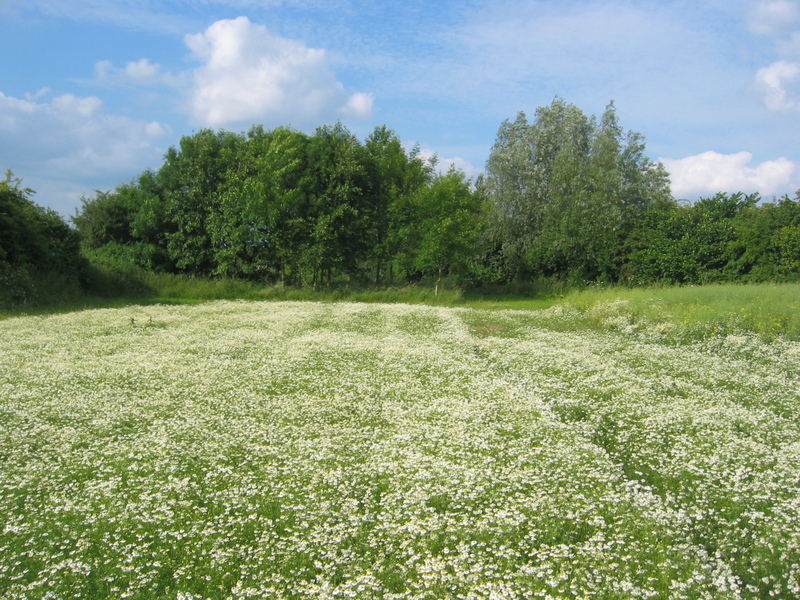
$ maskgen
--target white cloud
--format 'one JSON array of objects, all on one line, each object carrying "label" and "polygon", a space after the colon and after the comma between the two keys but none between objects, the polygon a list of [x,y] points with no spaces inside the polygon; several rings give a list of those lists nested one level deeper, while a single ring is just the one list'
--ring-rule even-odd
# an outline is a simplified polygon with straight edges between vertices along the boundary
[{"label": "white cloud", "polygon": [[100,61],[95,64],[95,75],[98,80],[103,81],[108,79],[114,69],[112,61],[105,60],[104,61]]},{"label": "white cloud", "polygon": [[677,160],[663,158],[659,159],[670,174],[673,195],[680,198],[690,198],[720,192],[757,192],[764,196],[793,192],[796,186],[794,178],[798,173],[798,165],[785,157],[763,162],[753,167],[748,166],[754,156],[748,152],[741,152],[728,155],[711,151]]},{"label": "white cloud", "polygon": [[159,70],[159,66],[149,62],[149,60],[145,58],[138,61],[127,63],[125,74],[134,79],[141,80],[146,80],[155,78]]},{"label": "white cloud", "polygon": [[251,23],[245,16],[232,20],[219,20],[202,33],[186,36],[186,43],[196,58],[204,64],[194,71],[194,87],[190,93],[189,112],[196,121],[205,126],[218,127],[259,122],[269,126],[290,125],[302,128],[334,119],[341,114],[358,118],[368,118],[372,113],[373,96],[362,93],[348,96],[342,84],[336,80],[325,50],[309,48],[300,41],[282,38],[271,34],[264,26]]},{"label": "white cloud", "polygon": [[345,115],[357,119],[367,119],[372,116],[374,109],[373,107],[375,98],[374,94],[368,93],[354,93],[348,100],[345,106],[342,110]]},{"label": "white cloud", "polygon": [[74,194],[89,193],[102,186],[111,187],[160,162],[164,151],[155,145],[172,134],[170,128],[162,123],[136,120],[107,114],[100,99],[93,97],[79,97],[69,94],[51,97],[47,90],[23,99],[7,96],[0,92],[0,166],[10,168],[41,196],[42,189],[56,190],[55,182],[70,182],[69,188],[59,188],[58,197],[45,198],[44,203],[63,213],[69,213],[76,203]]},{"label": "white cloud", "polygon": [[186,82],[186,77],[182,75],[177,75],[164,71],[160,65],[151,62],[146,57],[136,61],[130,61],[122,68],[115,67],[111,61],[100,61],[95,64],[95,73],[96,81],[102,83],[109,83],[121,85],[146,86],[159,85],[178,86]]},{"label": "white cloud", "polygon": [[800,64],[781,60],[759,70],[756,75],[756,82],[764,98],[764,102],[768,109],[775,111],[790,111],[800,109],[800,102],[795,96],[792,89],[800,77]]},{"label": "white cloud", "polygon": [[787,33],[800,24],[800,3],[789,0],[766,0],[758,3],[751,16],[749,24],[751,30],[762,35],[777,36]]},{"label": "white cloud", "polygon": [[770,37],[775,44],[777,55],[783,58],[757,71],[755,78],[757,88],[762,94],[766,107],[772,111],[786,112],[800,110],[800,42],[800,2],[796,0],[766,0],[758,3],[750,19],[749,26],[752,31]]},{"label": "white cloud", "polygon": [[66,94],[52,98],[51,107],[55,110],[50,114],[55,114],[63,116],[69,116],[70,119],[75,119],[92,118],[102,106],[102,101],[96,97],[87,97],[81,98],[70,94]]}]

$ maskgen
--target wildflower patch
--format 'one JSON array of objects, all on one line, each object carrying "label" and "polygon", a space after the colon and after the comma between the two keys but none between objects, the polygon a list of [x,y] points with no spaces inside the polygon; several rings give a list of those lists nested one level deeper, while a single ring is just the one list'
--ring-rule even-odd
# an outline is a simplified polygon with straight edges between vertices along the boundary
[{"label": "wildflower patch", "polygon": [[731,335],[676,342],[626,327],[579,331],[567,322],[582,315],[385,305],[219,302],[191,306],[147,306],[0,321],[0,597],[12,600],[54,598],[220,599],[265,598],[503,599],[508,598],[800,598],[800,354],[797,343]]}]

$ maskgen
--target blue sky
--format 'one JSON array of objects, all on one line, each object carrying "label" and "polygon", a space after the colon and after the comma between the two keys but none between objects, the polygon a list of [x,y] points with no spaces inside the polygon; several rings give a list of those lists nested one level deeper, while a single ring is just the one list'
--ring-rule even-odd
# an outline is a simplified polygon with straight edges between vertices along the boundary
[{"label": "blue sky", "polygon": [[164,151],[185,136],[206,127],[244,132],[257,122],[270,128],[286,124],[307,132],[339,120],[362,139],[377,125],[386,124],[410,147],[415,144],[474,177],[483,169],[500,124],[524,109],[529,115],[558,96],[595,115],[614,99],[622,125],[646,136],[648,154],[670,170],[675,197],[693,199],[720,191],[759,192],[767,198],[800,190],[800,0],[618,0],[600,1],[580,0],[391,0],[0,0],[0,163],[36,191],[35,202],[71,216],[83,196],[106,190],[160,165]]}]

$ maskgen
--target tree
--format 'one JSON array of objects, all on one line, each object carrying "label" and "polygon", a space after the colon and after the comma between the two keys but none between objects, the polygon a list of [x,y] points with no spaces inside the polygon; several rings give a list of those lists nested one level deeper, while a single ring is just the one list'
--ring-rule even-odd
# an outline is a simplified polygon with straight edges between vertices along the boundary
[{"label": "tree", "polygon": [[125,193],[128,189],[132,189],[132,185],[118,188],[115,192],[110,192],[97,191],[94,197],[81,197],[81,207],[71,219],[80,233],[82,241],[86,247],[94,249],[110,243],[129,244],[133,242],[131,227],[137,207],[130,202],[130,195]]},{"label": "tree", "polygon": [[167,254],[179,270],[192,274],[209,275],[215,270],[214,252],[209,223],[210,216],[217,206],[220,188],[238,158],[238,153],[243,140],[242,136],[228,132],[215,132],[205,129],[191,136],[184,136],[180,141],[180,149],[170,148],[165,155],[165,163],[158,171],[156,181],[163,207],[163,223]]},{"label": "tree", "polygon": [[523,276],[525,271],[524,258],[541,228],[541,211],[543,202],[536,171],[536,145],[531,135],[532,131],[525,113],[520,110],[514,122],[506,120],[500,127],[486,166],[486,176],[481,179],[481,188],[490,200],[493,208],[490,216],[489,233],[499,250],[505,267],[513,277]]},{"label": "tree", "polygon": [[411,186],[410,171],[413,165],[402,146],[400,140],[393,131],[384,126],[378,126],[366,139],[365,148],[368,158],[367,164],[369,185],[368,193],[371,197],[372,212],[369,222],[370,249],[369,255],[375,275],[374,279],[376,284],[380,283],[386,266],[389,265],[396,250],[393,246],[392,229],[392,208],[401,196],[408,193]]},{"label": "tree", "polygon": [[641,248],[631,254],[627,270],[627,283],[641,284],[658,282],[677,283],[698,283],[703,281],[708,261],[721,253],[723,249],[710,243],[717,236],[710,232],[709,222],[702,223],[700,216],[692,206],[673,203],[649,214],[641,228],[645,231],[644,242]]},{"label": "tree", "polygon": [[0,305],[25,305],[35,302],[40,294],[57,292],[62,296],[81,288],[86,265],[80,254],[79,237],[55,211],[36,205],[31,199],[34,190],[22,187],[22,182],[9,170],[4,181],[0,181]]},{"label": "tree", "polygon": [[168,246],[169,242],[168,233],[173,230],[169,223],[165,204],[157,173],[147,170],[141,174],[130,188],[125,190],[130,196],[129,202],[136,208],[131,225],[131,233],[135,241],[135,246],[132,250],[132,259],[136,265],[150,270],[171,272],[176,270],[175,260],[170,257]]},{"label": "tree", "polygon": [[644,244],[630,256],[629,275],[634,282],[643,283],[664,281],[674,283],[698,283],[736,278],[730,263],[736,259],[737,233],[735,222],[741,213],[755,206],[759,199],[757,195],[719,193],[712,197],[699,199],[694,205],[680,205],[676,203],[651,211],[644,221],[642,231]]},{"label": "tree", "polygon": [[306,156],[307,136],[288,128],[279,128],[268,132],[259,126],[251,129],[247,139],[220,189],[218,206],[209,218],[217,274],[284,281],[299,269],[299,258],[302,253],[306,205],[303,181],[307,170]]},{"label": "tree", "polygon": [[662,166],[652,163],[644,154],[644,143],[640,135],[622,131],[612,102],[599,121],[557,97],[550,106],[537,109],[535,123],[529,123],[523,112],[514,121],[502,123],[488,162],[482,188],[492,205],[490,233],[502,252],[509,271],[517,277],[535,275],[554,276],[574,280],[618,279],[625,256],[625,239],[649,208],[670,197],[668,178]]},{"label": "tree", "polygon": [[436,276],[435,291],[436,296],[444,275],[457,275],[465,273],[470,260],[477,254],[483,225],[482,203],[479,194],[471,190],[463,172],[451,168],[447,174],[435,176],[429,185],[419,189],[409,200],[409,206],[406,213],[407,219],[402,229],[406,265],[423,274]]},{"label": "tree", "polygon": [[71,219],[79,232],[84,250],[95,259],[101,256],[105,259],[122,260],[149,270],[172,270],[175,264],[168,259],[166,234],[168,229],[164,213],[164,205],[153,172],[148,170],[132,181],[118,186],[112,191],[97,191],[94,197],[82,197],[82,205]]},{"label": "tree", "polygon": [[312,271],[312,283],[316,286],[325,276],[329,284],[335,271],[357,276],[359,266],[368,256],[370,248],[370,219],[374,210],[374,198],[369,195],[368,156],[360,142],[340,123],[318,128],[308,143],[308,166],[307,191],[309,199],[309,226],[310,238],[305,260]]},{"label": "tree", "polygon": [[8,170],[4,181],[0,181],[0,259],[7,265],[21,265],[34,263],[41,259],[42,243],[37,225],[39,213],[36,206],[28,199],[33,193],[31,189],[21,187],[21,180],[14,178],[13,173]]},{"label": "tree", "polygon": [[797,280],[800,276],[800,225],[788,225],[780,228],[775,234],[772,240],[777,260],[777,273],[781,279],[792,279]]}]

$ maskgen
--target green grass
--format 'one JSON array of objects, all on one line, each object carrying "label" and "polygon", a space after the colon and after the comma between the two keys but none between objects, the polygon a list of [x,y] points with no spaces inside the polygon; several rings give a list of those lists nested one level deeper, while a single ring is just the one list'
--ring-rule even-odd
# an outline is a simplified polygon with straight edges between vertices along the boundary
[{"label": "green grass", "polygon": [[153,276],[152,287],[158,291],[156,300],[192,301],[214,299],[245,299],[249,300],[396,303],[511,310],[542,310],[557,306],[574,308],[583,317],[570,319],[570,326],[597,328],[619,327],[620,323],[637,328],[670,328],[681,331],[683,336],[695,339],[708,335],[725,335],[740,332],[753,332],[768,340],[783,337],[790,340],[800,340],[800,284],[727,284],[686,287],[662,287],[640,288],[610,287],[567,290],[544,287],[529,287],[511,291],[504,289],[472,290],[455,287],[444,288],[435,296],[431,286],[423,285],[388,287],[374,287],[345,284],[319,289],[266,286],[232,280],[208,280],[163,275]]},{"label": "green grass", "polygon": [[463,303],[463,291],[456,287],[448,287],[435,294],[433,284],[378,286],[348,282],[337,282],[331,285],[321,285],[316,288],[261,284],[254,282],[222,278],[215,279],[165,274],[146,273],[141,275],[143,283],[152,291],[152,296],[159,299],[186,300],[233,300],[237,299],[279,301],[355,302],[374,303],[399,303],[450,306]]},{"label": "green grass", "polygon": [[[44,314],[91,308],[126,306],[130,304],[177,303],[189,304],[217,300],[347,302],[422,304],[426,305],[490,309],[542,311],[557,306],[577,311],[568,321],[569,327],[668,330],[679,332],[685,339],[697,339],[709,335],[725,335],[741,332],[755,333],[768,340],[780,337],[790,340],[800,340],[800,283],[768,284],[727,284],[680,287],[629,288],[612,286],[571,289],[547,284],[476,289],[462,288],[452,284],[443,286],[436,296],[432,283],[398,286],[375,286],[346,282],[318,288],[260,284],[256,282],[222,278],[207,278],[137,271],[126,275],[129,281],[126,288],[140,291],[115,297],[113,287],[103,296],[80,296],[73,293],[66,302],[57,302],[51,293],[43,303],[19,309],[0,311],[0,318],[23,314]],[[555,319],[553,327],[563,327],[567,321]]]},{"label": "green grass", "polygon": [[616,303],[622,313],[628,315],[633,323],[648,324],[668,323],[699,335],[708,334],[727,334],[739,331],[754,332],[769,340],[779,336],[792,340],[800,340],[800,284],[794,283],[776,284],[727,284],[686,287],[587,289],[568,293],[558,302],[573,306],[586,313],[598,312],[598,308]]}]

